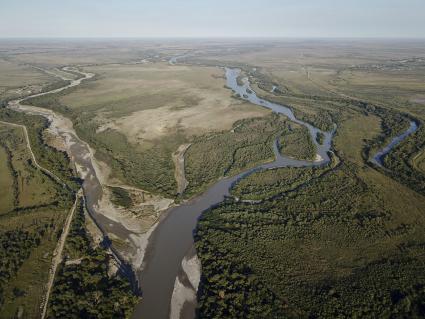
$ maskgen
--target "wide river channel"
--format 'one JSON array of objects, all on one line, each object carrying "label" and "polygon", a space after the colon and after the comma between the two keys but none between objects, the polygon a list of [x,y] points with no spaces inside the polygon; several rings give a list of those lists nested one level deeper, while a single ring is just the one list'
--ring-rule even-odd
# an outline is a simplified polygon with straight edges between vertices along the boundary
[{"label": "wide river channel", "polygon": [[[143,260],[143,270],[137,274],[139,283],[143,294],[142,300],[136,307],[133,318],[142,319],[169,319],[171,298],[176,278],[180,270],[182,261],[194,245],[193,233],[200,215],[206,210],[222,202],[230,193],[231,187],[241,179],[259,170],[287,167],[300,167],[325,165],[330,161],[329,154],[333,132],[324,132],[307,123],[297,119],[290,108],[259,98],[251,88],[247,80],[242,85],[238,84],[237,79],[241,72],[239,69],[225,68],[227,86],[244,99],[252,103],[286,116],[290,120],[302,125],[308,129],[317,148],[318,159],[314,161],[306,161],[291,159],[280,154],[276,141],[272,144],[275,156],[275,161],[253,167],[235,176],[220,179],[201,195],[190,201],[168,210],[165,217],[159,224],[150,237],[148,247]],[[69,151],[72,161],[78,168],[84,180],[83,186],[84,194],[91,215],[104,233],[111,233],[123,240],[130,240],[134,232],[122,226],[119,222],[105,216],[98,210],[98,202],[102,196],[102,187],[96,174],[93,153],[88,144],[81,140],[76,134],[70,121],[59,114],[55,113],[48,109],[22,105],[25,100],[35,96],[59,92],[70,87],[79,85],[84,79],[88,79],[94,75],[87,73],[81,73],[85,76],[62,88],[31,96],[24,99],[16,100],[9,103],[10,108],[32,114],[42,115],[49,119],[51,129],[71,143]],[[383,156],[389,152],[392,148],[417,129],[414,121],[409,130],[397,137],[373,158],[379,165]],[[324,134],[323,144],[319,145],[316,141],[318,131]]]},{"label": "wide river channel", "polygon": [[[257,166],[235,176],[222,178],[201,195],[190,201],[168,211],[167,216],[158,226],[150,238],[147,251],[145,255],[143,271],[138,275],[143,294],[142,302],[136,308],[133,318],[154,319],[169,318],[170,302],[176,278],[180,269],[182,260],[194,244],[193,231],[202,212],[222,202],[229,195],[232,185],[241,179],[259,170],[286,167],[296,167],[326,165],[330,160],[328,153],[331,146],[332,132],[323,132],[309,124],[296,118],[290,108],[259,98],[250,87],[246,80],[243,85],[238,85],[237,78],[241,71],[237,69],[225,68],[227,86],[246,100],[254,104],[270,109],[274,112],[285,115],[291,120],[307,127],[317,148],[317,152],[321,159],[314,162],[291,159],[280,155],[276,141],[272,145],[275,155],[275,161]],[[319,131],[325,135],[323,144],[319,145],[316,141],[316,135]]]}]

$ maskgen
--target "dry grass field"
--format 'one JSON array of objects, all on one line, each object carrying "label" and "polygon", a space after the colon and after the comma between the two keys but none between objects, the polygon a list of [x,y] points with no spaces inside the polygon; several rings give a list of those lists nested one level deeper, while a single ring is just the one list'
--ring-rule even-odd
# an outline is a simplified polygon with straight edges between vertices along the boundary
[{"label": "dry grass field", "polygon": [[27,65],[2,59],[0,58],[0,101],[7,98],[11,98],[29,95],[30,92],[37,92],[45,85],[53,81],[52,77],[38,70]]},{"label": "dry grass field", "polygon": [[206,56],[210,59],[249,65],[256,67],[288,95],[313,95],[334,97],[347,96],[363,99],[412,112],[417,115],[424,116],[423,108],[418,106],[423,103],[423,93],[425,89],[425,45],[419,41],[403,42],[378,40],[374,41],[361,40],[331,41],[333,40],[313,41],[294,40],[290,41],[275,42],[271,41],[260,49],[250,50],[236,54],[223,54]]},{"label": "dry grass field", "polygon": [[229,130],[235,122],[239,120],[267,115],[269,111],[261,107],[253,105],[232,97],[232,92],[225,87],[224,69],[212,67],[169,65],[168,63],[155,62],[129,65],[119,64],[85,67],[84,70],[97,74],[95,79],[85,83],[80,87],[60,94],[41,97],[30,101],[37,105],[51,108],[71,118],[79,135],[95,148],[97,157],[111,168],[111,177],[152,192],[173,196],[177,192],[172,155],[182,144],[191,143],[196,136]]},{"label": "dry grass field", "polygon": [[[203,278],[199,295],[199,316],[213,317],[220,313],[241,317],[270,314],[274,317],[371,317],[384,316],[423,317],[424,278],[425,144],[424,136],[425,46],[423,42],[336,40],[266,40],[261,44],[253,41],[161,42],[112,42],[31,44],[24,49],[0,43],[5,59],[0,66],[13,75],[10,85],[4,76],[0,78],[3,95],[23,85],[39,85],[53,81],[53,77],[25,67],[23,63],[30,63],[60,74],[55,68],[65,65],[73,65],[97,75],[80,86],[61,93],[31,100],[33,104],[53,109],[71,119],[78,134],[96,150],[96,157],[106,164],[117,184],[125,183],[159,195],[181,200],[195,196],[219,179],[273,158],[270,141],[281,134],[289,123],[266,110],[235,98],[225,86],[224,70],[213,65],[239,66],[251,81],[253,89],[263,98],[290,106],[297,117],[325,130],[337,127],[332,146],[335,162],[327,167],[286,169],[256,173],[237,185],[233,193],[248,199],[264,199],[247,203],[230,198],[204,214],[195,233],[197,253],[202,264]],[[37,198],[52,199],[44,189],[35,189],[34,184],[51,185],[26,162],[23,148],[13,148],[12,164],[24,178],[14,179],[7,160],[10,156],[3,145],[0,150],[1,187],[16,185],[16,198],[0,190],[1,213],[9,211],[16,202],[28,205],[37,205]],[[391,152],[384,168],[373,166],[368,160],[373,153],[402,131],[413,117],[420,128]],[[116,204],[127,211],[142,203],[134,193],[116,188],[109,189]],[[182,197],[177,197],[176,176],[182,179],[182,167],[177,175],[172,154],[184,148],[185,178],[189,183]],[[33,275],[25,264],[25,273],[9,286],[6,295],[12,301],[13,287],[22,287],[21,277]],[[167,63],[169,57],[188,53],[187,57],[174,66]],[[297,154],[307,145],[291,145],[292,154]],[[16,226],[18,218],[14,215],[7,222]],[[9,314],[16,310],[16,304],[9,303]],[[143,222],[150,223],[152,215],[146,214]],[[307,140],[293,137],[295,144]],[[34,211],[25,216],[35,217]]]},{"label": "dry grass field", "polygon": [[240,119],[258,116],[268,113],[261,108],[231,98],[231,92],[224,88],[225,82],[222,69],[212,68],[181,66],[171,66],[167,64],[156,63],[137,65],[115,65],[87,68],[88,71],[97,74],[99,79],[87,85],[84,89],[78,90],[61,98],[60,102],[79,112],[88,112],[96,110],[96,115],[93,121],[97,122],[97,132],[101,132],[107,129],[113,129],[125,135],[129,141],[140,144],[143,148],[143,142],[151,142],[168,135],[172,135],[179,132],[188,137],[214,131],[230,129],[233,123]]}]

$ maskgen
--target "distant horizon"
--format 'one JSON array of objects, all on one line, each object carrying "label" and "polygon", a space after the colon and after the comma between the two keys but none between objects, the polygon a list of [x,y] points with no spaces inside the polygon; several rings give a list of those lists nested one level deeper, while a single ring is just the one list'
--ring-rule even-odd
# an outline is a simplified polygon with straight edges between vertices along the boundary
[{"label": "distant horizon", "polygon": [[336,37],[328,36],[330,37],[323,36],[319,37],[307,36],[284,36],[280,37],[276,36],[203,36],[205,37],[199,36],[116,36],[112,37],[104,36],[83,37],[77,36],[39,36],[27,37],[23,36],[9,37],[0,36],[0,40],[30,40],[43,39],[50,40],[48,39],[57,40],[65,39],[86,40],[100,40],[109,39],[124,40],[128,39],[137,40],[153,40],[157,39],[166,40],[184,40],[188,39],[199,40],[209,40],[207,39],[216,40],[251,40],[249,39],[256,40],[425,40],[425,36],[419,37],[394,37],[386,36],[376,37],[372,36],[368,37]]},{"label": "distant horizon", "polygon": [[425,2],[421,0],[349,0],[345,1],[327,0],[264,0],[260,2],[255,0],[236,1],[218,0],[158,0],[154,1],[142,0],[75,0],[71,2],[48,0],[33,1],[27,0],[3,0],[0,15],[0,38],[168,38],[315,38],[396,38],[421,39],[425,37]]}]

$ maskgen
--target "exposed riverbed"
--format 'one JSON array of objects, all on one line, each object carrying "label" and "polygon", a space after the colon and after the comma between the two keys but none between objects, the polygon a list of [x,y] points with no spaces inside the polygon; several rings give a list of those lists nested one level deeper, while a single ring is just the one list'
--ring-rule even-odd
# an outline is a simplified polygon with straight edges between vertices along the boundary
[{"label": "exposed riverbed", "polygon": [[[84,181],[82,186],[88,210],[91,216],[104,235],[109,237],[124,244],[126,248],[122,249],[118,252],[113,246],[111,248],[113,252],[120,261],[125,261],[135,269],[140,268],[147,241],[147,237],[151,234],[140,227],[140,222],[137,217],[130,214],[124,214],[111,206],[110,202],[105,196],[105,189],[103,183],[106,178],[94,156],[94,152],[87,143],[79,138],[74,129],[73,124],[69,119],[51,110],[39,107],[25,105],[25,101],[31,98],[59,92],[78,85],[94,76],[95,74],[80,72],[82,76],[81,78],[71,81],[69,85],[51,91],[35,94],[22,99],[11,101],[8,106],[11,109],[33,115],[39,115],[48,119],[50,133],[55,135],[61,139],[64,143],[64,148],[70,157],[72,164],[74,164],[78,173]],[[128,271],[128,265],[122,269]]]},{"label": "exposed riverbed", "polygon": [[[89,211],[95,222],[103,232],[126,244],[128,248],[126,254],[134,269],[142,269],[138,273],[139,282],[143,292],[143,298],[140,304],[136,307],[133,318],[154,319],[169,318],[171,312],[175,318],[180,312],[184,318],[193,318],[196,304],[192,296],[175,302],[171,308],[172,294],[188,294],[187,283],[196,290],[196,280],[189,280],[193,277],[190,273],[198,265],[193,250],[193,231],[202,212],[222,202],[226,196],[230,196],[230,188],[239,180],[259,170],[286,167],[297,167],[326,165],[330,160],[328,153],[331,147],[333,132],[323,132],[311,125],[296,118],[290,108],[259,98],[251,88],[247,79],[239,86],[237,79],[241,71],[237,69],[225,68],[227,86],[244,99],[254,104],[270,109],[275,112],[287,116],[290,120],[307,127],[317,148],[317,156],[315,161],[296,160],[281,155],[276,140],[272,145],[275,156],[274,162],[263,164],[234,176],[221,179],[201,195],[194,199],[177,207],[169,209],[164,219],[148,232],[144,234],[133,217],[121,215],[101,205],[104,193],[102,185],[102,172],[94,156],[94,152],[87,143],[79,139],[70,120],[48,109],[23,105],[26,99],[47,94],[56,93],[79,84],[83,81],[92,78],[93,74],[80,72],[83,77],[61,88],[10,102],[9,107],[18,111],[44,116],[49,119],[51,132],[65,140],[65,148],[83,179],[84,177],[83,189]],[[383,149],[374,156],[374,160],[378,165],[382,163],[382,158],[394,147],[418,128],[414,121],[406,132],[395,138]],[[318,132],[324,133],[324,141],[321,145],[317,143],[316,138]],[[186,272],[182,277],[182,267]]]},{"label": "exposed riverbed", "polygon": [[[142,301],[136,308],[133,318],[154,319],[170,318],[170,301],[181,266],[182,261],[194,245],[193,236],[193,231],[202,212],[222,202],[226,196],[230,196],[230,189],[234,183],[258,170],[285,167],[296,167],[324,165],[330,161],[328,153],[331,146],[332,132],[323,132],[309,124],[296,118],[290,108],[258,98],[246,80],[243,85],[237,85],[237,78],[240,73],[239,69],[225,68],[227,86],[251,103],[268,108],[277,113],[287,116],[290,120],[307,127],[317,148],[318,161],[307,161],[292,159],[281,155],[276,142],[272,145],[275,155],[275,161],[263,164],[234,176],[221,179],[200,196],[169,211],[166,218],[159,224],[149,239],[148,248],[143,262],[144,267],[138,278],[144,295]],[[195,305],[185,304],[184,318],[194,318]],[[319,145],[316,141],[317,132],[322,132],[325,136],[323,144]]]}]

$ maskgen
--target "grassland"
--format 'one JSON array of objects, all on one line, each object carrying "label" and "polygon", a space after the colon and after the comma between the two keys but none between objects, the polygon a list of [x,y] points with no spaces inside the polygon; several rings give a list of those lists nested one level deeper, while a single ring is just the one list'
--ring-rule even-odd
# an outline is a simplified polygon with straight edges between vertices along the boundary
[{"label": "grassland", "polygon": [[232,130],[219,133],[207,134],[194,140],[185,155],[185,169],[186,177],[189,183],[186,189],[185,196],[191,196],[205,189],[209,185],[221,177],[234,175],[262,163],[274,160],[273,144],[278,137],[284,140],[282,151],[285,155],[289,155],[299,159],[314,157],[315,153],[312,149],[309,138],[301,128],[294,129],[296,124],[288,121],[285,117],[273,113],[265,117],[242,120],[235,122]]},{"label": "grassland", "polygon": [[27,318],[35,318],[39,315],[41,302],[48,276],[52,255],[65,218],[71,204],[71,197],[68,191],[34,165],[24,136],[24,132],[21,128],[8,125],[0,124],[0,130],[1,150],[5,160],[2,164],[2,182],[8,183],[7,193],[1,197],[0,206],[0,220],[1,230],[0,235],[1,249],[0,304],[2,318],[13,318],[18,313]]},{"label": "grassland", "polygon": [[52,76],[47,75],[41,71],[21,63],[0,58],[0,105],[10,99],[28,95],[31,92],[37,92],[41,90],[43,86],[52,82],[53,82]]},{"label": "grassland", "polygon": [[[97,75],[96,79],[75,90],[33,99],[29,102],[37,105],[50,107],[64,114],[72,119],[78,134],[95,148],[98,159],[107,163],[112,169],[113,177],[132,185],[157,193],[172,196],[177,193],[172,155],[181,144],[191,142],[195,137],[207,133],[232,128],[232,124],[238,120],[268,114],[263,109],[232,98],[229,90],[225,89],[222,70],[214,68],[170,66],[161,63],[142,65],[116,65],[86,68]],[[224,111],[226,116],[222,117]]]},{"label": "grassland", "polygon": [[[66,65],[89,65],[119,63],[125,63],[139,61],[144,58],[157,56],[156,59],[160,60],[169,54],[175,54],[175,52],[181,52],[181,46],[175,49],[171,47],[166,48],[163,44],[153,41],[142,40],[138,41],[120,41],[112,42],[109,40],[91,42],[77,39],[64,42],[60,41],[44,41],[27,39],[23,41],[5,40],[0,41],[0,48],[8,59],[14,62],[22,64],[33,64],[45,68],[49,68],[60,67]],[[159,53],[156,49],[164,47],[164,53]]]},{"label": "grassland", "polygon": [[[370,73],[357,75],[358,83],[338,82],[338,77],[354,65],[379,63],[389,65],[387,53],[380,51],[383,56],[360,54],[355,47],[337,48],[331,53],[320,44],[313,49],[306,47],[288,49],[286,43],[269,48],[239,55],[234,65],[241,67],[262,96],[291,106],[297,116],[325,130],[335,121],[338,128],[332,145],[341,162],[332,169],[318,168],[281,169],[258,172],[239,182],[231,192],[237,197],[261,202],[228,201],[204,214],[200,222],[195,236],[197,249],[203,268],[199,299],[199,315],[206,318],[224,317],[265,318],[293,317],[298,318],[362,317],[423,317],[424,283],[423,226],[425,222],[425,199],[422,194],[422,174],[419,169],[424,140],[422,129],[401,143],[385,160],[386,170],[377,171],[368,165],[368,157],[380,146],[407,127],[409,115],[421,121],[423,112],[405,101],[412,95],[417,93],[423,83],[421,70],[411,70],[409,83],[401,84],[406,79],[404,71],[387,73],[381,78]],[[224,54],[221,59],[230,66],[234,57]],[[394,49],[397,60],[403,58],[403,53]],[[385,79],[392,78],[387,89]],[[394,101],[406,102],[397,106]],[[385,102],[395,97],[392,104]],[[278,88],[271,93],[272,85]]]}]

